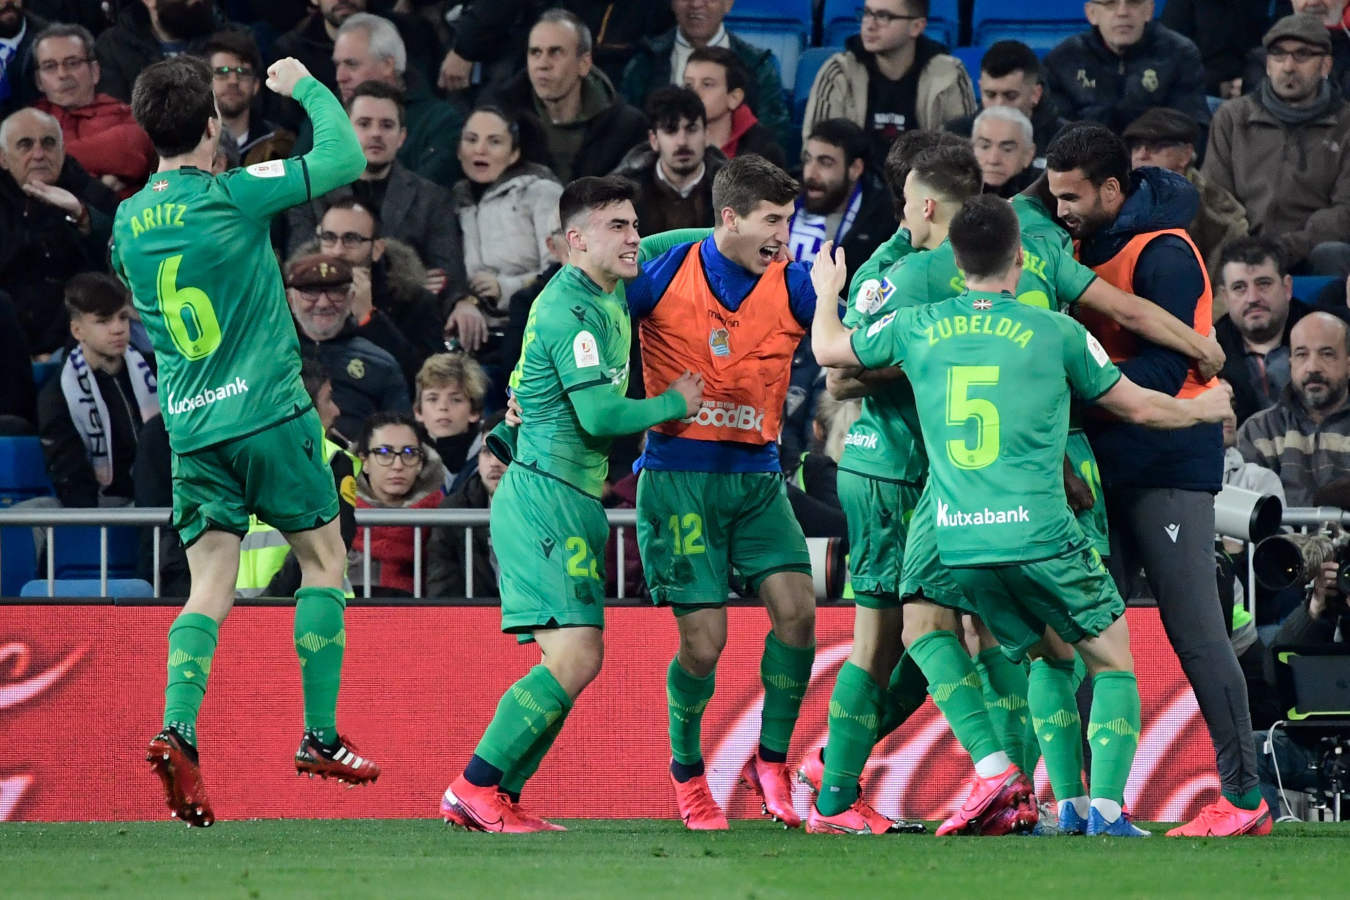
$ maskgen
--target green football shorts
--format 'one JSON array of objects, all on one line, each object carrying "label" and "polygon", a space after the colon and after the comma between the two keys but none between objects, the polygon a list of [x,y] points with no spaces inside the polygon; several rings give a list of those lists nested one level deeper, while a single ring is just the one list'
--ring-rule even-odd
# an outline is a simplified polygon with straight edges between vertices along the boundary
[{"label": "green football shorts", "polygon": [[604,551],[609,535],[607,516],[600,501],[558,479],[514,462],[502,477],[490,508],[490,533],[499,568],[503,632],[517,634],[520,643],[530,642],[535,629],[586,626],[603,628],[605,591]]},{"label": "green football shorts", "polygon": [[838,497],[847,521],[849,540],[849,573],[855,604],[874,609],[899,608],[900,590],[909,526],[922,491],[919,485],[876,478],[840,469],[837,475]]},{"label": "green football shorts", "polygon": [[338,516],[338,499],[331,469],[324,457],[322,423],[312,407],[300,415],[246,436],[217,444],[189,454],[172,454],[173,523],[186,547],[192,545],[206,530],[222,530],[242,536],[249,530],[249,513],[283,532],[298,532],[318,528]]},{"label": "green football shorts", "polygon": [[951,569],[953,577],[975,601],[981,617],[1010,659],[1020,661],[1041,638],[1046,626],[1052,627],[1066,642],[1072,643],[1100,634],[1125,612],[1125,606],[1096,549],[1085,542],[1080,548],[1060,556],[1038,561],[997,566],[963,567]]},{"label": "green football shorts", "polygon": [[935,502],[930,491],[924,489],[909,525],[899,594],[903,601],[924,599],[960,613],[975,614],[975,606],[950,574],[952,570],[940,563],[937,542]]},{"label": "green football shorts", "polygon": [[684,472],[642,469],[637,488],[637,538],[645,575],[654,603],[682,608],[725,605],[728,595],[730,570],[733,566],[755,591],[767,577],[781,571],[812,573],[804,535],[792,511],[782,476],[777,473],[724,473]]},{"label": "green football shorts", "polygon": [[1070,429],[1065,452],[1076,474],[1086,482],[1093,492],[1095,502],[1091,508],[1075,513],[1078,525],[1093,547],[1102,557],[1110,554],[1107,515],[1099,471],[1093,452],[1084,432],[1080,429]]}]

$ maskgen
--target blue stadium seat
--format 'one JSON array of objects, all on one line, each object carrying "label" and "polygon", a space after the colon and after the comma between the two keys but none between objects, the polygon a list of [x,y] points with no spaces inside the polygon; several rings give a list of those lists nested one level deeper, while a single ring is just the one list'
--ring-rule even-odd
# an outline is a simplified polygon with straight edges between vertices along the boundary
[{"label": "blue stadium seat", "polygon": [[36,436],[0,437],[0,506],[8,506],[25,499],[52,494],[52,487],[47,474],[39,440]]},{"label": "blue stadium seat", "polygon": [[800,127],[804,119],[804,112],[809,96],[810,89],[816,74],[827,59],[836,53],[841,52],[843,48],[839,46],[809,47],[802,55],[798,62],[793,90],[792,117],[794,124]]},{"label": "blue stadium seat", "polygon": [[794,26],[786,28],[779,26],[761,26],[757,23],[732,29],[738,37],[755,46],[772,51],[779,68],[781,80],[785,94],[792,87],[799,58],[805,45],[805,38]]},{"label": "blue stadium seat", "polygon": [[1042,0],[1014,8],[1005,0],[975,0],[972,17],[972,44],[986,47],[997,41],[1007,39],[1020,40],[1042,55],[1066,38],[1088,29],[1083,2],[1079,0]]},{"label": "blue stadium seat", "polygon": [[[860,29],[858,15],[864,5],[863,0],[825,0],[822,15],[822,45],[842,45],[847,38],[858,33]],[[957,45],[960,35],[960,17],[958,0],[931,0],[925,35],[949,47]]]},{"label": "blue stadium seat", "polygon": [[951,54],[961,61],[971,79],[975,92],[977,103],[979,99],[979,74],[981,61],[986,51],[986,47],[956,47],[951,50]]},{"label": "blue stadium seat", "polygon": [[36,388],[40,390],[46,382],[59,372],[65,360],[50,360],[32,363],[32,372]]},{"label": "blue stadium seat", "polygon": [[771,50],[777,59],[785,92],[791,90],[799,56],[804,48],[811,43],[813,35],[813,17],[812,0],[743,0],[735,4],[725,20],[725,27],[753,45]]},{"label": "blue stadium seat", "polygon": [[1319,293],[1328,284],[1336,280],[1336,276],[1293,276],[1293,293],[1295,297],[1309,304],[1315,304]]},{"label": "blue stadium seat", "polygon": [[[101,590],[99,578],[91,579],[55,579],[49,596],[58,597],[148,598],[154,596],[152,584],[140,579],[108,579],[106,594]],[[22,587],[19,596],[26,598],[49,597],[48,583],[44,578],[27,581]]]},{"label": "blue stadium seat", "polygon": [[746,23],[761,23],[765,22],[795,24],[804,33],[805,39],[809,42],[814,21],[813,0],[737,0],[724,21],[728,30],[735,31]]},{"label": "blue stadium seat", "polygon": [[[55,576],[59,579],[98,579],[100,571],[100,549],[99,528],[92,526],[71,526],[54,529],[54,558]],[[108,528],[108,578],[129,578],[135,576],[139,554],[139,533],[135,527]],[[45,572],[45,559],[41,566]]]},{"label": "blue stadium seat", "polygon": [[23,585],[37,574],[35,548],[31,528],[27,526],[16,526],[0,529],[0,596],[10,597],[17,596]]}]

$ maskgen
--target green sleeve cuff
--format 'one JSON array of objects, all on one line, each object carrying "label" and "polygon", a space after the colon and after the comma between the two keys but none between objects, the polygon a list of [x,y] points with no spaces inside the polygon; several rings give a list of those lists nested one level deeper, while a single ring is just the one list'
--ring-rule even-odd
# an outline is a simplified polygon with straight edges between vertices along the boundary
[{"label": "green sleeve cuff", "polygon": [[509,464],[515,459],[518,434],[518,426],[509,425],[503,420],[489,432],[485,439],[485,443],[490,452],[504,463]]}]

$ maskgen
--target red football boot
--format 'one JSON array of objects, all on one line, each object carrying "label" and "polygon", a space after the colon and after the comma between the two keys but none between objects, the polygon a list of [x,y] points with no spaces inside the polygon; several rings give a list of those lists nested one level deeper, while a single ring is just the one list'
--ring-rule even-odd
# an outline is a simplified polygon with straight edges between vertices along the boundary
[{"label": "red football boot", "polygon": [[697,776],[685,782],[676,781],[672,773],[671,780],[675,790],[679,811],[687,830],[729,830],[729,825],[725,814],[713,797],[704,775]]},{"label": "red football boot", "polygon": [[149,742],[147,757],[153,771],[161,779],[172,816],[183,821],[190,827],[209,827],[214,823],[214,817],[200,772],[196,749],[181,738],[177,731],[166,727]]},{"label": "red football boot", "polygon": [[327,747],[311,732],[307,731],[295,755],[296,774],[318,775],[325,779],[330,777],[352,786],[375,782],[380,774],[380,769],[375,763],[359,755],[354,745],[339,734],[336,746]]},{"label": "red football boot", "polygon": [[988,778],[972,775],[968,782],[970,789],[962,808],[940,826],[936,835],[1004,834],[1017,830],[1034,827],[1038,820],[1033,788],[1027,777],[1013,764],[998,775]]},{"label": "red football boot", "polygon": [[764,814],[790,828],[800,827],[801,819],[793,807],[790,770],[786,763],[778,763],[763,761],[756,752],[745,765],[740,775],[740,784],[760,797]]}]

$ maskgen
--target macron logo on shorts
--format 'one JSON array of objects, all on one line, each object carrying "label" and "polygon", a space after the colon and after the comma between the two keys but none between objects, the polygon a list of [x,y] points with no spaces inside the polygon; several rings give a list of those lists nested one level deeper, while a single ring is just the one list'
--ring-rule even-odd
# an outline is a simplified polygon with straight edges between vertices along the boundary
[{"label": "macron logo on shorts", "polygon": [[951,510],[949,504],[941,500],[937,500],[937,520],[938,527],[965,527],[1001,524],[1030,523],[1029,512],[1021,504],[1015,509],[999,510],[995,511],[988,508],[972,513]]}]

